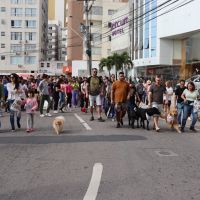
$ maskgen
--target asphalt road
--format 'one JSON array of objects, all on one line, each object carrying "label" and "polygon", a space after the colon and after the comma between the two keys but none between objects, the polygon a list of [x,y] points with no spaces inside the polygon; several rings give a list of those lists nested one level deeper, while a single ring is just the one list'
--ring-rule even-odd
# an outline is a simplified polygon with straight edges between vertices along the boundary
[{"label": "asphalt road", "polygon": [[[35,120],[35,132],[29,134],[25,132],[26,122],[26,117],[23,113],[22,120],[22,128],[14,133],[9,132],[10,127],[8,115],[1,118],[2,126],[0,133],[0,200],[91,200],[191,200],[200,200],[200,133],[192,133],[189,130],[182,134],[178,134],[174,131],[169,130],[166,124],[162,123],[160,133],[138,129],[132,129],[128,127],[126,119],[123,128],[115,129],[115,123],[110,120],[105,120],[107,122],[89,121],[90,115],[81,113],[77,109],[76,113],[87,123],[91,130],[86,130],[83,121],[81,123],[73,113],[63,113],[66,118],[64,133],[58,136],[54,132],[51,124],[54,117],[50,117],[40,118],[37,113]],[[97,192],[96,196],[87,197],[86,195],[90,182],[96,186]],[[100,163],[103,167],[101,176],[93,169],[96,163]],[[94,183],[90,180],[94,174]]]}]

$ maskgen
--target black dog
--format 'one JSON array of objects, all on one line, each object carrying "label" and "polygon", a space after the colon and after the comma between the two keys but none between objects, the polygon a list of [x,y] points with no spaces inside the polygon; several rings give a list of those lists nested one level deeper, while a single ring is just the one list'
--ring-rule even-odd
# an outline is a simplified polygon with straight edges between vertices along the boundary
[{"label": "black dog", "polygon": [[138,116],[139,119],[140,117],[140,126],[144,128],[145,130],[145,121],[147,122],[146,125],[146,129],[149,130],[150,130],[149,127],[149,120],[150,116],[152,116],[156,114],[156,115],[160,115],[160,113],[158,109],[154,107],[152,108],[146,108],[148,109],[141,108],[137,108],[137,111],[136,112]]},{"label": "black dog", "polygon": [[139,118],[137,112],[138,107],[135,105],[131,106],[129,106],[127,111],[128,115],[129,126],[132,126],[130,127],[135,128],[135,121],[137,121],[137,128],[139,128]]}]

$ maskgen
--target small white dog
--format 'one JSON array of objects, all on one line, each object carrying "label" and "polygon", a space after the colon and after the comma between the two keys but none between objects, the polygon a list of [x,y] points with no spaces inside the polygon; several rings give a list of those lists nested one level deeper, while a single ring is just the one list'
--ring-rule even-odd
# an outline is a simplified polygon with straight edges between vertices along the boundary
[{"label": "small white dog", "polygon": [[56,117],[53,121],[52,125],[57,135],[59,135],[62,131],[64,126],[65,120],[66,119],[62,116],[57,116],[59,117]]}]

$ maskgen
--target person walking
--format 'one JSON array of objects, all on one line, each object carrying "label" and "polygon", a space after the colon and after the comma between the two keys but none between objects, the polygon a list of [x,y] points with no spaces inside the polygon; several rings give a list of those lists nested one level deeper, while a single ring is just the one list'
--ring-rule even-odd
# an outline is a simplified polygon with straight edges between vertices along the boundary
[{"label": "person walking", "polygon": [[130,97],[129,90],[130,92],[129,84],[125,80],[124,72],[119,72],[118,80],[113,83],[111,91],[111,103],[114,104],[115,104],[116,114],[117,125],[116,128],[120,128],[120,126],[123,126],[123,117],[125,116],[127,108],[127,101]]},{"label": "person walking", "polygon": [[22,89],[22,85],[19,82],[19,78],[17,74],[13,73],[10,76],[11,82],[7,83],[6,88],[7,86],[8,96],[8,101],[10,112],[10,117],[11,131],[14,132],[15,130],[15,114],[17,119],[17,124],[18,128],[21,128],[21,122],[20,124],[21,116],[21,105],[22,101],[21,98],[24,98],[25,95]]},{"label": "person walking", "polygon": [[102,87],[103,85],[102,80],[101,78],[97,76],[97,68],[93,68],[92,71],[92,76],[88,78],[87,83],[88,81],[88,86],[86,90],[86,98],[88,98],[89,96],[90,108],[91,116],[90,121],[92,121],[94,120],[94,116],[93,112],[95,104],[96,101],[97,112],[98,116],[98,120],[99,122],[103,122],[105,121],[101,116],[101,97],[99,97],[103,94]]},{"label": "person walking", "polygon": [[39,84],[38,88],[40,93],[40,117],[44,117],[45,115],[43,114],[43,110],[45,99],[48,103],[47,109],[46,113],[46,116],[50,117],[53,116],[49,113],[51,105],[51,100],[49,94],[48,76],[49,75],[43,74],[42,79],[43,79]]},{"label": "person walking", "polygon": [[35,90],[31,89],[29,89],[27,93],[28,97],[25,101],[25,105],[24,107],[26,111],[27,117],[27,128],[26,132],[30,132],[34,131],[34,119],[35,111],[36,111],[38,107],[38,103],[36,98],[35,97]]},{"label": "person walking", "polygon": [[184,101],[181,97],[181,96],[183,92],[186,88],[185,86],[185,82],[184,80],[180,80],[179,85],[176,89],[175,92],[174,105],[176,106],[178,113],[178,120],[179,128],[181,128],[181,124],[183,113]]},{"label": "person walking", "polygon": [[[157,75],[155,78],[155,83],[152,84],[149,91],[148,104],[149,107],[155,107],[160,111],[161,115],[161,117],[165,118],[166,117],[166,113],[163,113],[163,97],[165,94],[166,90],[165,86],[162,85],[161,82],[162,81],[160,76]],[[160,129],[158,125],[160,115],[155,115],[153,116],[155,129],[158,133]]]},{"label": "person walking", "polygon": [[184,132],[184,127],[185,129],[186,122],[190,114],[192,115],[192,122],[190,126],[190,130],[193,130],[191,131],[196,132],[195,125],[197,121],[197,112],[194,111],[194,102],[199,96],[199,92],[197,91],[193,82],[189,82],[187,85],[187,87],[183,92],[181,96],[181,97],[184,101],[183,112],[183,117],[181,127],[181,131]]}]

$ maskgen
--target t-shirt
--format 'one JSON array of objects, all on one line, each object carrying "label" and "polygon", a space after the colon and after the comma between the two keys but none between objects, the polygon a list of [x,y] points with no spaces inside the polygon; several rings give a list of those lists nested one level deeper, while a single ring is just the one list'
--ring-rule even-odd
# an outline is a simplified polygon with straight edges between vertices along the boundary
[{"label": "t-shirt", "polygon": [[181,88],[180,86],[176,89],[175,94],[177,97],[177,103],[182,103],[183,102],[183,98],[182,100],[181,96],[183,92],[186,88],[186,87]]},{"label": "t-shirt", "polygon": [[154,85],[151,85],[149,92],[153,93],[152,94],[152,102],[157,102],[155,103],[162,104],[163,102],[163,94],[165,94],[166,88],[163,86],[162,85],[158,86],[157,84],[152,84]]},{"label": "t-shirt", "polygon": [[93,96],[95,96],[99,95],[101,91],[100,91],[101,89],[102,81],[99,77],[95,77],[91,76],[93,77],[88,78],[89,90],[89,94]]},{"label": "t-shirt", "polygon": [[173,88],[171,87],[166,87],[166,95],[164,95],[163,99],[167,101],[171,101],[171,97],[173,96],[167,96],[167,93],[169,95],[173,95]]},{"label": "t-shirt", "polygon": [[130,89],[129,85],[126,81],[122,81],[118,80],[114,82],[112,86],[112,88],[114,95],[114,99],[113,99],[115,103],[125,103],[127,101],[127,97]]},{"label": "t-shirt", "polygon": [[183,92],[183,95],[185,95],[186,100],[191,101],[192,101],[196,100],[199,94],[197,90],[193,91],[192,92],[187,89],[186,88]]}]

